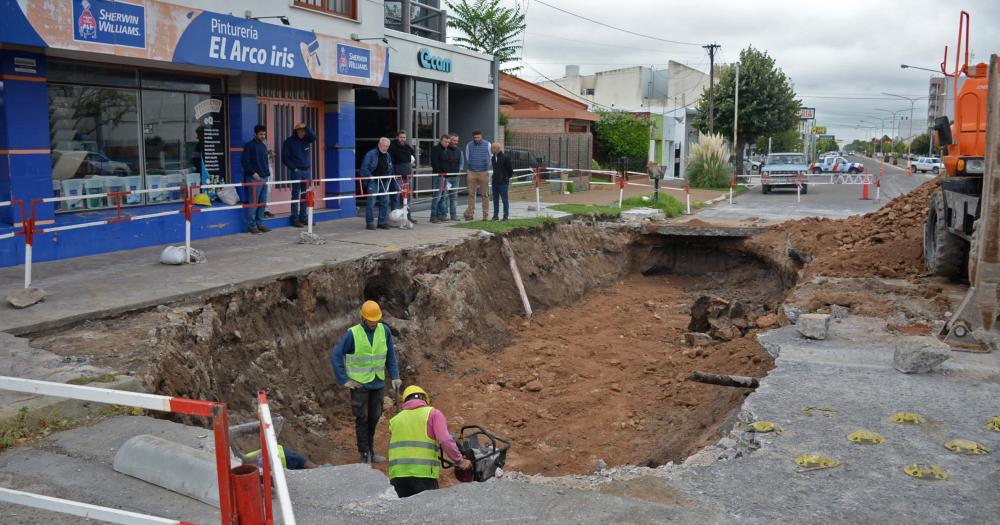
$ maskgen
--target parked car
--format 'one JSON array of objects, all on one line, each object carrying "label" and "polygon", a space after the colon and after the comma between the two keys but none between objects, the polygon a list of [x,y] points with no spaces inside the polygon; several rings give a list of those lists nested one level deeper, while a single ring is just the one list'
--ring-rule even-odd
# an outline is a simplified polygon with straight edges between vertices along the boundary
[{"label": "parked car", "polygon": [[[763,194],[769,194],[774,187],[796,187],[807,171],[808,167],[805,155],[801,153],[773,153],[766,156],[765,165],[761,169],[761,186]],[[808,185],[803,181],[801,185],[801,193],[807,193]]]},{"label": "parked car", "polygon": [[828,172],[841,173],[861,173],[865,169],[862,163],[849,161],[840,156],[827,156],[822,158],[817,162],[810,164],[808,168],[810,172],[816,174]]},{"label": "parked car", "polygon": [[919,157],[913,164],[914,171],[925,173],[929,171],[935,174],[937,174],[945,168],[940,158],[934,157]]}]

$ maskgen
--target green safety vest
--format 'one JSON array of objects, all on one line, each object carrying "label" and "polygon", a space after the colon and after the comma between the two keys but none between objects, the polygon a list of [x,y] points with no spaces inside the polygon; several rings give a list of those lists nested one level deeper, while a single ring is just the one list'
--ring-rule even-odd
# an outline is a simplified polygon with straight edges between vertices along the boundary
[{"label": "green safety vest", "polygon": [[385,377],[385,363],[388,350],[385,328],[382,323],[378,323],[374,331],[373,340],[370,342],[363,326],[359,323],[351,328],[354,344],[354,353],[345,355],[345,365],[348,378],[362,384],[371,383],[376,377],[383,381]]},{"label": "green safety vest", "polygon": [[[287,464],[285,452],[284,447],[278,444],[278,449],[280,461],[281,461],[282,467],[287,468]],[[262,450],[258,449],[253,451],[249,452],[245,455],[248,458],[258,458]],[[262,457],[258,461],[258,465],[262,466]]]},{"label": "green safety vest", "polygon": [[427,435],[428,420],[432,407],[423,406],[412,409],[405,409],[392,418],[389,423],[391,435],[388,452],[389,478],[410,477],[438,479],[440,467],[438,443]]}]

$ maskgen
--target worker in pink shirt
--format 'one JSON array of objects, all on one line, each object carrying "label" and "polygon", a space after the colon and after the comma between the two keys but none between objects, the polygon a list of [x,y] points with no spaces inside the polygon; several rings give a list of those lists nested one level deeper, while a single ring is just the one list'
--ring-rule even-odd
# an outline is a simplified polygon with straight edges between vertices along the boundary
[{"label": "worker in pink shirt", "polygon": [[388,455],[390,482],[401,499],[424,491],[437,489],[440,470],[439,456],[441,452],[459,468],[465,470],[471,468],[471,462],[462,456],[454,440],[448,430],[446,418],[442,412],[430,406],[428,394],[418,386],[412,385],[404,389],[402,410],[389,421],[390,439]]}]

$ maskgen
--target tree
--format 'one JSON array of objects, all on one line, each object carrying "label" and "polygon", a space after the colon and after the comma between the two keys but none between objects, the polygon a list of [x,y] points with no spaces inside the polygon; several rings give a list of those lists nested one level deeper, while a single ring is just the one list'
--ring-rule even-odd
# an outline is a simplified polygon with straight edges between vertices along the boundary
[{"label": "tree", "polygon": [[930,137],[928,133],[924,133],[915,137],[912,142],[910,148],[912,154],[922,156],[927,155],[929,152],[935,155],[940,155],[939,148],[934,147],[932,152],[930,149]]},{"label": "tree", "polygon": [[759,153],[766,154],[768,151],[768,139],[771,139],[771,151],[776,153],[781,152],[798,152],[802,151],[802,142],[801,135],[795,127],[786,131],[773,134],[758,136],[755,142],[755,151]]},{"label": "tree", "polygon": [[599,112],[600,118],[595,127],[595,135],[598,148],[604,152],[612,164],[623,158],[628,159],[629,163],[638,166],[644,165],[647,159],[650,137],[650,123],[648,119],[635,114],[622,111]]},{"label": "tree", "polygon": [[833,151],[839,151],[839,147],[834,139],[819,139],[816,144],[816,151],[821,153]]},{"label": "tree", "polygon": [[[789,79],[766,52],[757,50],[751,46],[740,52],[739,111],[737,150],[742,152],[745,144],[761,136],[781,133],[795,127],[798,123],[797,112],[800,106]],[[732,137],[733,133],[735,83],[735,67],[727,67],[722,73],[714,89],[714,130],[726,137]],[[709,97],[707,88],[699,102],[694,124],[697,129],[704,132],[708,130]],[[737,171],[742,173],[742,154],[735,159]]]},{"label": "tree", "polygon": [[502,65],[518,61],[522,46],[518,43],[520,34],[526,29],[525,15],[521,11],[520,5],[514,8],[500,6],[500,0],[475,0],[470,4],[468,0],[453,1],[447,0],[447,6],[452,12],[448,19],[448,27],[461,31],[465,36],[454,37],[454,43],[459,46],[493,56],[501,65],[502,72],[512,73],[520,70],[520,66],[506,67]]}]

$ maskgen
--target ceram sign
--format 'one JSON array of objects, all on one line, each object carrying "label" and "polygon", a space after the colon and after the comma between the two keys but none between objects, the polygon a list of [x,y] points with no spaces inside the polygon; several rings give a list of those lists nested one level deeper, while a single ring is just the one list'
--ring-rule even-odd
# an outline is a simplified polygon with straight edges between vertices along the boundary
[{"label": "ceram sign", "polygon": [[448,73],[452,72],[452,63],[451,59],[446,58],[434,55],[431,53],[430,49],[425,47],[420,49],[418,52],[418,64],[423,68]]}]

